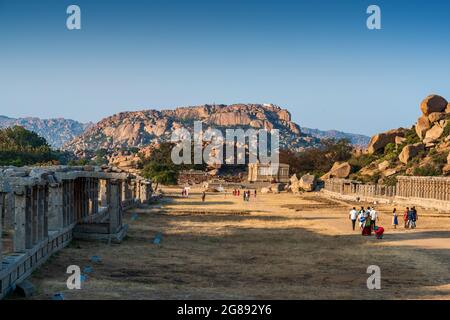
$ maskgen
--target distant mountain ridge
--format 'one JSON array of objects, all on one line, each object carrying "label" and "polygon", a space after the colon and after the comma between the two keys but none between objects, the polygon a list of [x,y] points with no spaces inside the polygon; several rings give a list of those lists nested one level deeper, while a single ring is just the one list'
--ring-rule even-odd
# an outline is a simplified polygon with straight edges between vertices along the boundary
[{"label": "distant mountain ridge", "polygon": [[346,139],[350,141],[353,145],[358,146],[364,148],[369,144],[370,137],[365,135],[360,134],[348,133],[336,130],[324,130],[314,129],[303,127],[301,127],[302,132],[306,134],[317,138],[324,139]]},{"label": "distant mountain ridge", "polygon": [[153,142],[168,139],[173,128],[180,126],[190,126],[194,120],[200,120],[208,124],[223,128],[235,126],[239,127],[266,128],[280,129],[282,146],[298,150],[317,145],[320,139],[333,138],[337,139],[346,138],[354,145],[364,147],[368,144],[370,137],[358,134],[349,133],[333,130],[326,131],[301,127],[291,121],[291,116],[288,111],[272,104],[237,104],[233,105],[208,105],[177,108],[173,110],[148,110],[132,112],[123,112],[106,118],[95,124],[91,123],[82,123],[75,120],[61,118],[49,119],[41,119],[36,117],[12,118],[0,115],[0,129],[17,125],[22,126],[44,137],[53,148],[62,149],[71,151],[82,150],[96,150],[100,148],[141,147]]},{"label": "distant mountain ridge", "polygon": [[47,141],[53,148],[60,149],[65,144],[83,133],[88,127],[92,126],[92,123],[88,123],[84,124],[74,120],[61,118],[51,119],[41,119],[36,117],[16,118],[11,118],[0,115],[0,128],[3,128],[15,126],[21,126],[36,133],[47,140]]}]

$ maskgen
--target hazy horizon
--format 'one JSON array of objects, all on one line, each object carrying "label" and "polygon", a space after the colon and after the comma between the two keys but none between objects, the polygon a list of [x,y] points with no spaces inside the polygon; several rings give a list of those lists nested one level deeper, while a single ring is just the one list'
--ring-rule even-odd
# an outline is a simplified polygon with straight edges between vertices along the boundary
[{"label": "hazy horizon", "polygon": [[[118,112],[207,104],[258,103],[274,103],[291,112],[293,121],[304,127],[372,135],[393,128],[411,126],[420,114],[419,104],[428,94],[437,93],[450,100],[450,89],[447,76],[450,72],[450,44],[447,40],[450,29],[449,2],[416,0],[378,1],[374,3],[364,0],[345,2],[336,0],[314,1],[260,1],[252,0],[136,1],[112,0],[107,2],[54,0],[31,1],[19,0],[0,0],[0,114],[10,117],[66,118],[84,122],[95,122]],[[382,14],[382,30],[366,29],[366,9],[371,4],[379,4]],[[72,3],[81,7],[82,29],[69,31],[66,27],[66,9]]]}]

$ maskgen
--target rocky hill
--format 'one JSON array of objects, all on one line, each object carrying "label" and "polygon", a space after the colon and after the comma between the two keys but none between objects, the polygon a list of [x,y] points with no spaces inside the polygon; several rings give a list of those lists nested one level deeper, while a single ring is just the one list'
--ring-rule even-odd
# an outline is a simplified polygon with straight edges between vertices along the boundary
[{"label": "rocky hill", "polygon": [[4,128],[14,126],[21,126],[28,130],[32,131],[45,138],[50,145],[54,148],[59,149],[66,143],[83,133],[92,123],[84,124],[73,120],[60,118],[56,119],[42,119],[33,117],[25,118],[11,118],[3,116],[0,116],[0,128]]},{"label": "rocky hill", "polygon": [[280,130],[280,146],[297,150],[314,145],[319,144],[319,139],[307,135],[303,135],[299,126],[291,120],[291,116],[288,111],[272,104],[235,104],[233,105],[207,105],[188,107],[183,107],[172,110],[148,110],[133,112],[123,112],[104,119],[64,146],[66,150],[78,153],[101,149],[114,150],[122,148],[140,148],[148,145],[170,140],[171,134],[176,128],[183,127],[192,131],[194,121],[202,121],[204,130],[210,127],[218,129],[234,128],[275,129]]},{"label": "rocky hill", "polygon": [[104,119],[95,125],[91,123],[84,124],[74,120],[60,118],[56,119],[42,119],[34,117],[22,118],[11,118],[4,116],[0,116],[0,128],[10,127],[16,125],[22,126],[29,130],[34,132],[45,138],[53,148],[61,148],[79,153],[101,149],[107,149],[111,150],[120,149],[141,148],[147,145],[153,145],[170,138],[172,130],[180,126],[191,127],[194,120],[202,120],[207,125],[219,128],[232,128],[236,127],[249,128],[273,128],[280,129],[283,147],[298,150],[318,144],[320,139],[329,138],[341,139],[345,138],[355,145],[365,147],[370,138],[366,136],[332,130],[324,131],[317,129],[301,128],[292,121],[288,111],[271,104],[237,104],[229,106],[221,105],[207,105],[192,107],[187,107],[161,111],[149,110],[134,112],[123,112]]},{"label": "rocky hill", "polygon": [[[421,102],[420,107],[422,114],[411,128],[402,128],[394,129],[372,136],[366,151],[356,155],[346,163],[335,164],[335,172],[330,171],[324,178],[335,177],[345,178],[349,176],[354,179],[366,182],[395,183],[395,177],[399,175],[431,176],[450,175],[450,105],[446,99],[438,95],[430,95]],[[337,168],[345,168],[338,172]]]}]

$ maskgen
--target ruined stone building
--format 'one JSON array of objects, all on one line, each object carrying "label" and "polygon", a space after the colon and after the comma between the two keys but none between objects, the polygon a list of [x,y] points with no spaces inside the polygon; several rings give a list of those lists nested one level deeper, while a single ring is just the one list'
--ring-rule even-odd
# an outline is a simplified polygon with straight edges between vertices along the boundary
[{"label": "ruined stone building", "polygon": [[290,177],[289,174],[289,165],[281,163],[277,165],[279,166],[268,163],[264,164],[260,163],[250,163],[248,166],[248,182],[270,182],[285,183],[289,182]]},{"label": "ruined stone building", "polygon": [[123,224],[122,216],[125,209],[147,202],[151,199],[152,193],[151,182],[140,177],[123,172],[114,172],[113,169],[88,166],[76,167],[54,166],[55,167],[18,168],[12,167],[0,168],[0,299],[9,293],[52,255],[66,246],[75,238],[97,240],[111,242],[121,242],[127,231],[127,225]]}]

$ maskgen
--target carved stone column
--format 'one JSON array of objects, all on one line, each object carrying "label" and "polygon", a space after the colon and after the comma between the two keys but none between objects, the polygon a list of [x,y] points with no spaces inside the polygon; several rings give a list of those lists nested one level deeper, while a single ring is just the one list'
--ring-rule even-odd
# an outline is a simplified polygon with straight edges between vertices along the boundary
[{"label": "carved stone column", "polygon": [[14,252],[26,252],[26,207],[27,203],[26,194],[26,188],[15,189],[14,194],[15,200],[14,215]]},{"label": "carved stone column", "polygon": [[50,185],[49,192],[49,197],[48,220],[48,228],[53,231],[60,230],[64,228],[64,220],[68,220],[65,216],[67,213],[67,207],[63,205],[63,184],[59,183],[55,183]]},{"label": "carved stone column", "polygon": [[121,186],[121,182],[118,180],[109,180],[109,196],[110,200],[109,204],[110,226],[110,233],[114,233],[118,231],[122,225],[122,215],[121,192],[122,194]]}]

